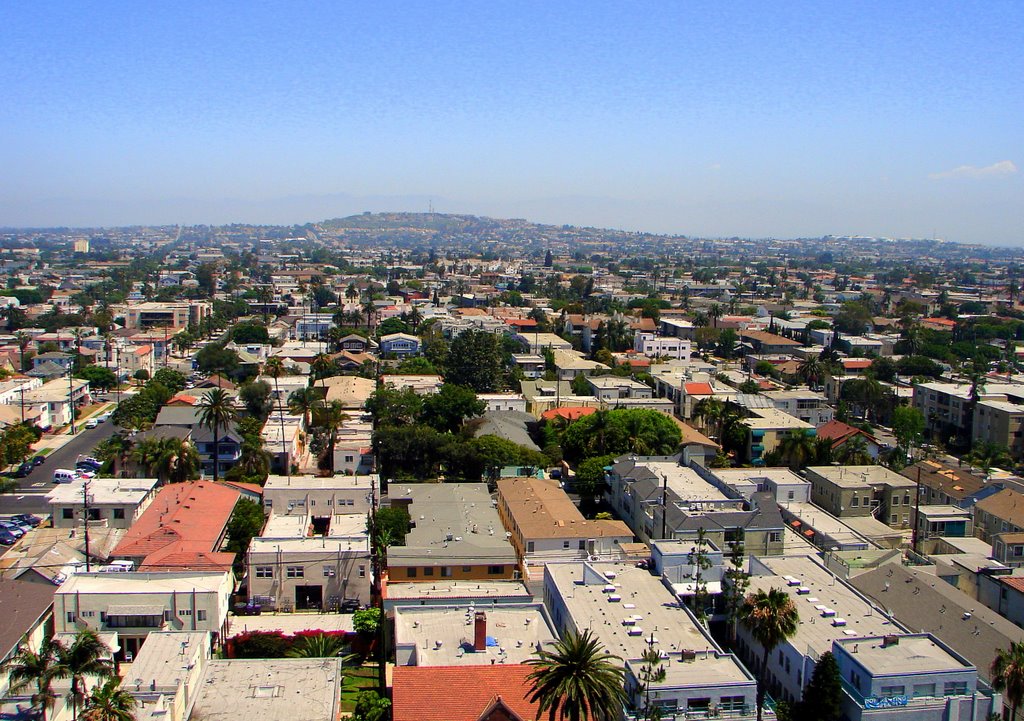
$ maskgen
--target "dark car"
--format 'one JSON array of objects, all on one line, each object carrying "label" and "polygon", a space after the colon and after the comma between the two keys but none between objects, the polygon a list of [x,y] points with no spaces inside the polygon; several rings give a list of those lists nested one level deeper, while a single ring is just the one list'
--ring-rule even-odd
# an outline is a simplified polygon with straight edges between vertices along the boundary
[{"label": "dark car", "polygon": [[358,598],[347,598],[342,600],[339,609],[341,613],[353,613],[361,608],[361,604]]},{"label": "dark car", "polygon": [[44,464],[46,460],[46,456],[40,455],[35,455],[31,460],[33,466],[38,466]]},{"label": "dark car", "polygon": [[15,477],[22,478],[27,476],[31,473],[35,466],[31,462],[27,461],[19,465],[19,466],[15,472]]},{"label": "dark car", "polygon": [[37,527],[41,524],[43,519],[32,514],[16,514],[11,517],[11,520],[20,524],[24,524],[33,527]]},{"label": "dark car", "polygon": [[0,544],[10,546],[16,542],[17,538],[11,533],[4,528],[0,528]]}]

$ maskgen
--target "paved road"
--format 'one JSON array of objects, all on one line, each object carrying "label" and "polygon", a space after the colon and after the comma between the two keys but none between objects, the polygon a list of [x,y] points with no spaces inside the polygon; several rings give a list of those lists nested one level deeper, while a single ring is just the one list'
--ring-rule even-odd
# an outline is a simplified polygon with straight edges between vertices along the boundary
[{"label": "paved road", "polygon": [[52,479],[53,470],[60,468],[73,469],[79,454],[90,455],[94,447],[101,441],[111,436],[118,429],[109,421],[92,430],[81,427],[75,437],[61,448],[49,454],[45,463],[35,468],[28,477],[17,479],[18,489],[9,493],[0,494],[0,514],[34,513],[38,515],[49,515],[49,509],[45,502],[45,495],[53,488]]}]

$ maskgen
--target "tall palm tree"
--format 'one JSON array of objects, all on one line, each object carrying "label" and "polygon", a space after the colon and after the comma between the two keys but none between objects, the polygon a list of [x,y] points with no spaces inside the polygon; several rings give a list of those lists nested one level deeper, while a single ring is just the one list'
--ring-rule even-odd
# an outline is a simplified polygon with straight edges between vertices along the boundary
[{"label": "tall palm tree", "polygon": [[872,464],[873,460],[869,452],[867,442],[863,435],[857,434],[850,438],[837,449],[834,454],[834,459],[841,464],[855,466]]},{"label": "tall palm tree", "polygon": [[307,387],[298,389],[289,396],[288,402],[288,406],[291,412],[296,415],[302,415],[304,419],[304,426],[308,428],[310,425],[313,412],[322,404],[322,400],[315,390]]},{"label": "tall palm tree", "polygon": [[19,371],[24,372],[25,370],[25,352],[30,344],[31,344],[32,338],[29,334],[23,331],[18,331],[15,335],[19,350],[20,364]]},{"label": "tall palm tree", "polygon": [[538,717],[546,712],[549,721],[559,719],[571,721],[609,721],[620,717],[626,696],[624,689],[624,671],[619,657],[607,653],[589,629],[578,635],[569,631],[550,648],[538,651],[537,656],[525,662],[534,668],[527,678],[532,683],[529,699],[531,703],[539,703]]},{"label": "tall palm tree", "polygon": [[1004,693],[1011,707],[1010,719],[1016,719],[1018,709],[1024,697],[1024,642],[1011,642],[1009,649],[999,649],[991,667],[992,685],[995,690]]},{"label": "tall palm tree", "polygon": [[328,440],[325,458],[332,474],[335,470],[334,463],[334,451],[337,440],[337,432],[348,418],[343,405],[340,401],[335,400],[318,406],[313,415],[313,422],[315,426],[321,429],[327,434]]},{"label": "tall palm tree", "polygon": [[797,371],[797,376],[803,381],[813,388],[826,375],[824,363],[816,356],[810,355],[803,360],[800,364]]},{"label": "tall palm tree", "polygon": [[214,438],[213,467],[213,479],[216,484],[219,477],[219,460],[220,432],[225,429],[239,417],[234,398],[222,389],[216,388],[205,395],[199,405],[200,411],[199,421],[201,425],[212,430]]},{"label": "tall palm tree", "polygon": [[245,476],[258,476],[265,480],[269,476],[271,456],[264,448],[260,437],[247,436],[242,441],[239,458],[236,465]]},{"label": "tall palm tree", "polygon": [[66,668],[57,657],[53,639],[44,639],[38,653],[27,646],[27,637],[16,653],[4,665],[2,670],[9,674],[10,694],[15,695],[32,687],[31,702],[42,721],[46,721],[47,713],[55,707],[58,696],[52,687],[54,680],[65,678],[69,675]]},{"label": "tall palm tree", "polygon": [[725,408],[723,402],[717,399],[711,398],[704,398],[695,405],[693,411],[693,417],[701,419],[704,425],[705,430],[715,433],[718,433],[718,426],[723,417]]},{"label": "tall palm tree", "polygon": [[717,323],[723,314],[722,307],[717,303],[713,303],[708,307],[707,315],[711,321],[713,328],[717,328]]},{"label": "tall palm tree", "polygon": [[[274,382],[274,397],[275,399],[274,408],[279,418],[282,442],[286,439],[283,406],[279,388],[279,378],[285,373],[285,369],[283,361],[279,356],[274,356],[267,359],[264,365],[264,373],[272,378]],[[290,479],[290,472],[291,460],[286,452],[284,460],[285,469],[283,469]]]},{"label": "tall palm tree", "polygon": [[312,378],[320,380],[326,395],[326,379],[335,367],[333,362],[330,356],[321,352],[315,356],[311,363]]},{"label": "tall palm tree", "polygon": [[70,645],[65,645],[58,641],[54,642],[55,653],[61,665],[65,667],[68,676],[71,680],[71,688],[68,695],[72,703],[72,719],[78,719],[77,709],[85,702],[86,694],[85,678],[89,676],[105,679],[111,678],[114,673],[112,660],[106,657],[111,652],[98,636],[97,632],[91,629],[83,629],[78,632]]},{"label": "tall palm tree", "polygon": [[136,701],[135,697],[128,691],[120,687],[120,681],[116,678],[110,678],[101,686],[94,688],[87,702],[82,717],[85,721],[134,721]]},{"label": "tall palm tree", "polygon": [[740,623],[744,625],[753,637],[764,649],[757,692],[757,720],[762,721],[762,709],[766,693],[768,658],[777,645],[796,633],[799,620],[799,615],[795,604],[785,591],[773,588],[767,591],[761,590],[748,596],[740,611]]},{"label": "tall palm tree", "polygon": [[155,474],[158,466],[160,457],[162,450],[160,446],[160,439],[154,438],[145,438],[137,443],[131,448],[129,456],[133,463],[145,473],[151,473]]}]

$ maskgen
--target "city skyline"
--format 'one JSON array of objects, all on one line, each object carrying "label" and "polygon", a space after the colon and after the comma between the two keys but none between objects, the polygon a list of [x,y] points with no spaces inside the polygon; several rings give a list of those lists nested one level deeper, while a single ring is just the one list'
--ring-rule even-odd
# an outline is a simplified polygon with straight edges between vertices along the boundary
[{"label": "city skyline", "polygon": [[1020,163],[1022,99],[1019,39],[1024,13],[1016,4],[819,7],[813,4],[658,7],[640,16],[611,5],[480,7],[444,3],[422,8],[289,9],[229,4],[175,8],[4,7],[0,10],[4,98],[0,226],[81,226],[145,224],[301,223],[366,211],[437,211],[714,237],[814,237],[828,234],[922,237],[1020,247],[1019,210],[1024,204]]}]

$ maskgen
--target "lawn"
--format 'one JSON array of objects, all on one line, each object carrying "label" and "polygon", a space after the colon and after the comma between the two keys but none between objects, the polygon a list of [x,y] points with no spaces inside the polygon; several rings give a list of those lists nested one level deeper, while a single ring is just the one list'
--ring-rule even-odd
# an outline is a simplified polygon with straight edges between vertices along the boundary
[{"label": "lawn", "polygon": [[355,707],[356,698],[361,691],[368,689],[376,689],[378,669],[377,664],[369,664],[361,666],[348,666],[343,668],[342,688],[340,702],[342,712],[351,713]]}]

